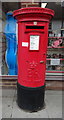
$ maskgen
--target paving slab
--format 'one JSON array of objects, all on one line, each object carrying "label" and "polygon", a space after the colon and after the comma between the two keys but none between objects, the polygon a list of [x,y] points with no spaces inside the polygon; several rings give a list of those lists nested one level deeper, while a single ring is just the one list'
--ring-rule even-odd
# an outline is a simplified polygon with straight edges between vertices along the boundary
[{"label": "paving slab", "polygon": [[10,118],[12,116],[12,112],[13,102],[13,97],[9,98],[10,97],[3,97],[2,102],[2,118]]},{"label": "paving slab", "polygon": [[[5,90],[4,88],[3,92],[3,96],[2,99],[3,97],[2,102],[2,112],[3,118],[43,118],[45,120],[44,118],[47,118],[47,120],[57,120],[54,118],[58,118],[58,120],[61,120],[62,116],[62,91],[58,91],[46,90],[45,95],[45,105],[46,103],[45,109],[43,109],[37,112],[31,113],[25,111],[19,108],[16,102],[17,96],[17,92],[16,88],[14,91],[14,89],[8,90],[10,89]],[[52,119],[53,118],[55,119]]]},{"label": "paving slab", "polygon": [[13,104],[12,118],[48,118],[48,115],[46,109],[44,109],[40,111],[31,113],[29,112],[27,112],[19,108],[15,100]]},{"label": "paving slab", "polygon": [[0,120],[1,120],[2,116],[2,98],[0,96]]},{"label": "paving slab", "polygon": [[51,118],[62,118],[62,95],[61,94],[59,95],[46,95],[47,103],[46,104],[46,108],[50,119]]},{"label": "paving slab", "polygon": [[46,90],[45,93],[47,95],[60,95],[64,94],[64,91],[60,90]]},{"label": "paving slab", "polygon": [[17,90],[13,89],[2,89],[2,97],[14,97],[15,91]]}]

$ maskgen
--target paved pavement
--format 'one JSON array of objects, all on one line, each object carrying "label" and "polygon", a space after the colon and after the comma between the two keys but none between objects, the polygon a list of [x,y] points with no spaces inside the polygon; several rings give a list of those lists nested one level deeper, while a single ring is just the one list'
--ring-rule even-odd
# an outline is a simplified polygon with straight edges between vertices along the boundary
[{"label": "paved pavement", "polygon": [[[55,91],[51,90],[46,90],[45,95],[45,102],[46,104],[45,109],[43,109],[37,112],[31,113],[25,111],[21,109],[17,106],[16,100],[16,96],[17,94],[16,89],[3,89],[2,92],[2,118],[47,118],[51,120],[53,119],[51,118],[62,118],[62,91],[57,91],[53,90]],[[1,94],[0,96],[0,107],[1,105]]]}]

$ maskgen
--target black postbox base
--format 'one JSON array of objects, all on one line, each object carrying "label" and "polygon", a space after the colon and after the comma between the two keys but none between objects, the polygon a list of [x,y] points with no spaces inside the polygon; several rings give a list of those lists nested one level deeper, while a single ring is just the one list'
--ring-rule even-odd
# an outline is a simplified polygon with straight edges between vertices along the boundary
[{"label": "black postbox base", "polygon": [[45,89],[45,85],[41,87],[34,88],[30,88],[22,86],[18,83],[17,84],[17,103],[19,107],[23,109],[28,111],[33,112],[37,111],[43,108],[44,106],[44,97]]}]

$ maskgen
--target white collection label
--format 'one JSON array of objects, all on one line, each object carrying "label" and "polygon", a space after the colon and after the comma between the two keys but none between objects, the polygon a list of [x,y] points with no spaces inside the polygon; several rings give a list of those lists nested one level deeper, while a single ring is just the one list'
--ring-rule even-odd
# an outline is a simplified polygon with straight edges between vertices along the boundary
[{"label": "white collection label", "polygon": [[22,42],[22,46],[27,47],[28,47],[28,42]]},{"label": "white collection label", "polygon": [[60,59],[51,59],[51,65],[60,65]]},{"label": "white collection label", "polygon": [[30,50],[39,50],[39,37],[41,36],[35,35],[31,35],[30,38]]}]

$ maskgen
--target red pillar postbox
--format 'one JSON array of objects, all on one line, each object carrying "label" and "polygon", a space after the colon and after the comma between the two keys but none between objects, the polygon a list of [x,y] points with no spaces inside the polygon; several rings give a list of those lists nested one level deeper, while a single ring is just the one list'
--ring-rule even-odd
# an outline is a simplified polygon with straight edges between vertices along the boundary
[{"label": "red pillar postbox", "polygon": [[17,93],[17,99],[18,105],[22,108],[27,110],[34,111],[41,109],[44,105],[44,98],[45,84],[45,80],[46,62],[46,55],[48,39],[48,27],[50,19],[54,16],[54,11],[50,9],[37,7],[32,7],[30,8],[24,8],[14,11],[14,17],[17,19],[18,23],[18,76]]}]

